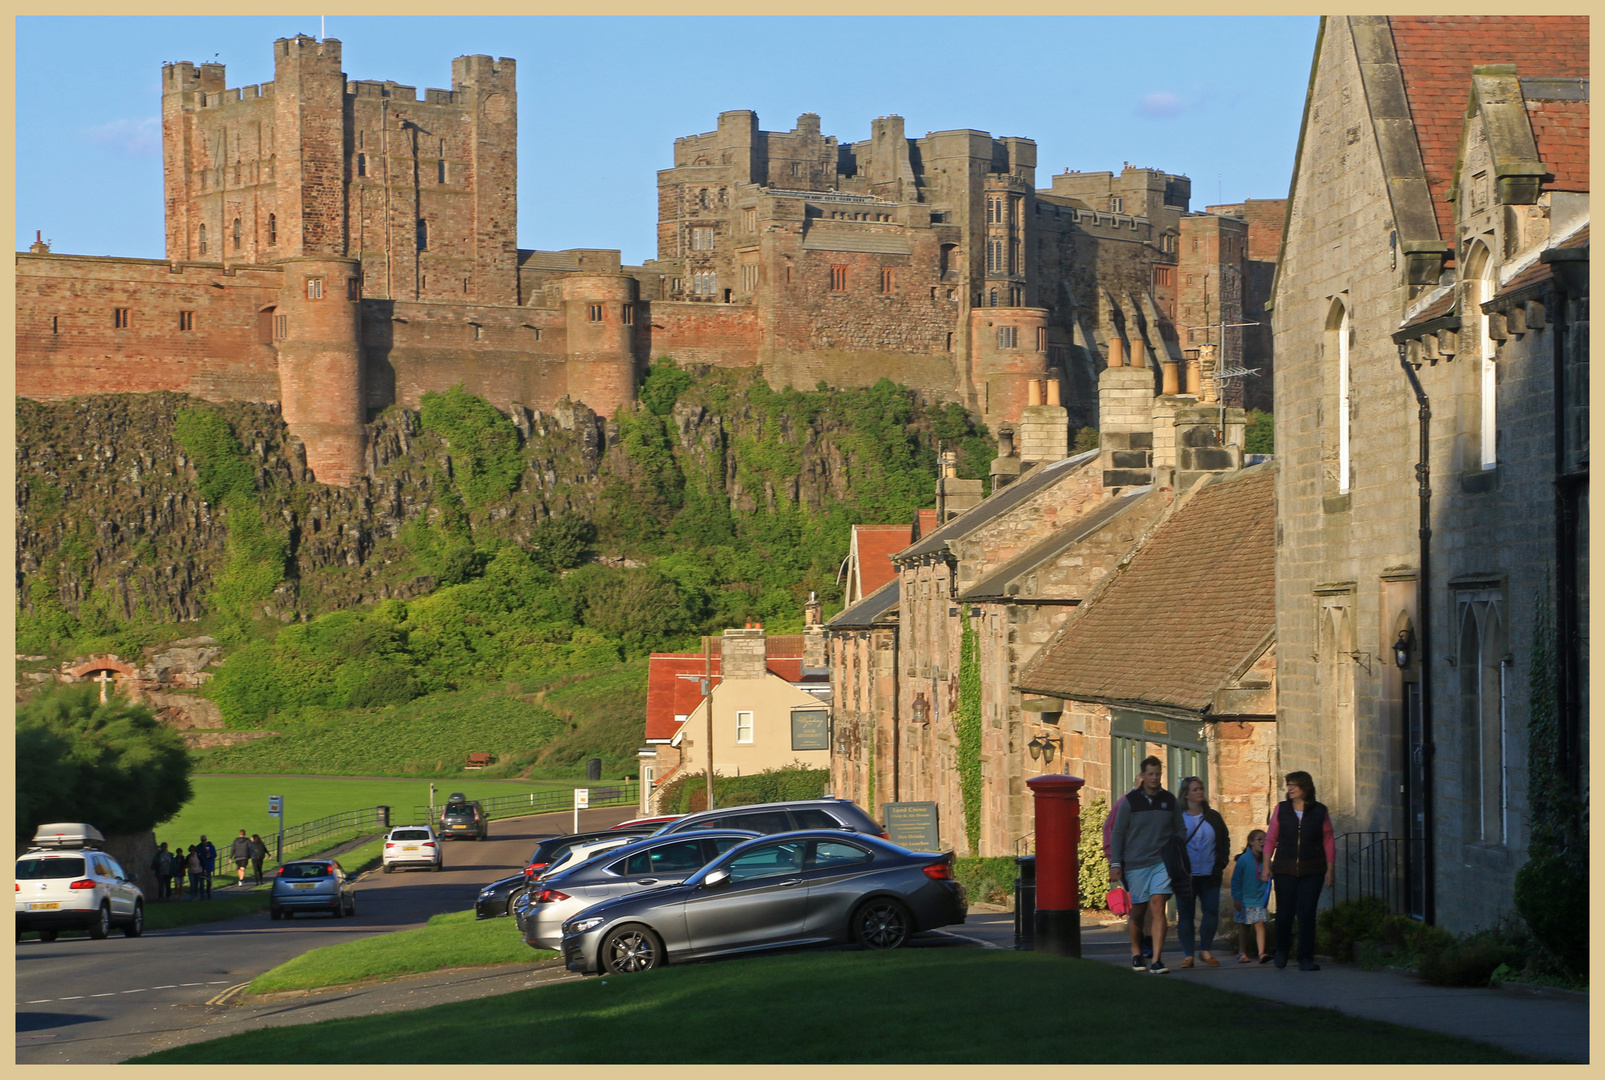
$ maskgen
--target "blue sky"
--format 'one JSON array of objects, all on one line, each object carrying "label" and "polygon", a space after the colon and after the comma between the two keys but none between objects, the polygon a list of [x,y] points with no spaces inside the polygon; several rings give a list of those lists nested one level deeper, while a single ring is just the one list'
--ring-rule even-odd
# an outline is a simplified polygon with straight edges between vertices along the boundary
[{"label": "blue sky", "polygon": [[[519,63],[519,245],[526,248],[616,247],[632,265],[655,255],[656,170],[670,166],[674,137],[712,130],[720,110],[753,108],[766,130],[790,130],[800,112],[819,112],[823,131],[847,142],[867,138],[873,117],[900,113],[910,134],[969,127],[1038,141],[1038,187],[1059,170],[1119,170],[1125,162],[1187,174],[1193,181],[1193,204],[1286,196],[1317,24],[1314,17],[997,17],[975,18],[496,17],[492,18],[328,18],[326,34],[341,41],[347,77],[448,89],[451,58],[472,52],[511,57]],[[59,253],[163,257],[159,70],[165,61],[224,61],[229,87],[272,81],[272,40],[319,30],[317,16],[255,18],[17,18],[17,246],[25,249],[39,229]]]}]

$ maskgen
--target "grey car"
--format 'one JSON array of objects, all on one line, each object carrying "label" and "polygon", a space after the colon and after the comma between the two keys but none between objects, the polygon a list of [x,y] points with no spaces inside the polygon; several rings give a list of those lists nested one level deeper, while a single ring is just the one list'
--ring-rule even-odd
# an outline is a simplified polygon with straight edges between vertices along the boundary
[{"label": "grey car", "polygon": [[280,867],[273,878],[269,901],[270,919],[275,920],[292,917],[296,912],[325,912],[336,918],[356,915],[356,899],[355,890],[340,864],[331,860],[304,860],[287,863]]},{"label": "grey car", "polygon": [[556,950],[561,947],[562,925],[569,917],[603,900],[659,886],[677,884],[730,849],[761,834],[751,831],[725,830],[647,838],[597,855],[583,863],[540,880],[512,908],[521,934],[531,947]]},{"label": "grey car", "polygon": [[915,853],[877,838],[826,829],[759,837],[739,845],[679,884],[604,901],[575,915],[563,926],[562,957],[569,970],[621,974],[648,970],[663,964],[773,948],[855,942],[871,949],[899,948],[915,933],[965,921],[967,902],[964,887],[952,878],[952,854]]},{"label": "grey car", "polygon": [[886,839],[889,835],[873,818],[851,801],[832,798],[744,805],[704,811],[679,818],[661,827],[652,835],[659,836],[701,829],[736,829],[771,834],[801,830],[830,829],[849,831]]}]

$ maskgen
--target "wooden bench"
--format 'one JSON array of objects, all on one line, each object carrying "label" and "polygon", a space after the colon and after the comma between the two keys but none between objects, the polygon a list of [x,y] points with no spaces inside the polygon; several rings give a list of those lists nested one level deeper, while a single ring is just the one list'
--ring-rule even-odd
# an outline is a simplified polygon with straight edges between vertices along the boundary
[{"label": "wooden bench", "polygon": [[493,755],[485,752],[476,752],[468,754],[465,768],[469,770],[474,770],[481,769],[493,763]]}]

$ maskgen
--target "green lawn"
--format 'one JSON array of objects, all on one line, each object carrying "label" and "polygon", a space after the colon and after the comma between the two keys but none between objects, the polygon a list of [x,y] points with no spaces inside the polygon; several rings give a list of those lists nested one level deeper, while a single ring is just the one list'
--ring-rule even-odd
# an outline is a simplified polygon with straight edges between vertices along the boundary
[{"label": "green lawn", "polygon": [[[409,823],[413,806],[429,803],[429,781],[391,778],[215,775],[205,774],[193,776],[194,796],[173,820],[156,828],[157,840],[188,849],[204,832],[219,849],[220,862],[227,863],[228,844],[241,828],[261,835],[272,852],[277,826],[268,815],[268,795],[284,795],[287,826],[341,812],[390,804],[393,824]],[[436,782],[438,806],[450,792],[461,791],[472,799],[574,786],[560,782],[473,779]]]},{"label": "green lawn", "polygon": [[536,950],[524,943],[511,919],[477,921],[472,911],[434,915],[425,926],[314,949],[256,977],[247,989],[250,994],[341,985],[362,980],[383,979],[453,967],[529,963],[547,959],[557,955],[549,950]]},{"label": "green lawn", "polygon": [[638,1061],[645,1046],[653,1063],[932,1063],[995,1066],[1001,1063],[1131,1063],[1147,1053],[1166,1061],[1213,1063],[1515,1063],[1525,1060],[1490,1046],[1322,1010],[1282,1005],[1180,981],[1138,977],[1109,964],[1021,952],[953,948],[890,953],[812,952],[671,967],[651,973],[568,982],[408,1013],[406,1040],[395,1038],[395,1017],[383,1015],[259,1029],[132,1059],[140,1063],[226,1064],[316,1060],[336,1046],[341,1060],[368,1063],[588,1063]]}]

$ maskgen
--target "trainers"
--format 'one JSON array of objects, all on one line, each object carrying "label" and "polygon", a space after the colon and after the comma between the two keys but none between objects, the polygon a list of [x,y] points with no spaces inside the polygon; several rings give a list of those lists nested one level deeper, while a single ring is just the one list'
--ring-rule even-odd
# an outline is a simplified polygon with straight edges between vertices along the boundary
[{"label": "trainers", "polygon": [[1274,966],[1279,969],[1284,969],[1287,965],[1287,957],[1285,953],[1277,952],[1274,957]]},{"label": "trainers", "polygon": [[1133,955],[1131,965],[1133,970],[1140,973],[1146,970],[1147,966],[1142,956],[1138,955]]},{"label": "trainers", "polygon": [[1156,960],[1148,966],[1147,971],[1151,974],[1165,974],[1169,973],[1169,969],[1164,965],[1162,961]]},{"label": "trainers", "polygon": [[1312,961],[1300,961],[1298,965],[1299,970],[1304,971],[1317,971],[1321,970],[1320,965]]}]

